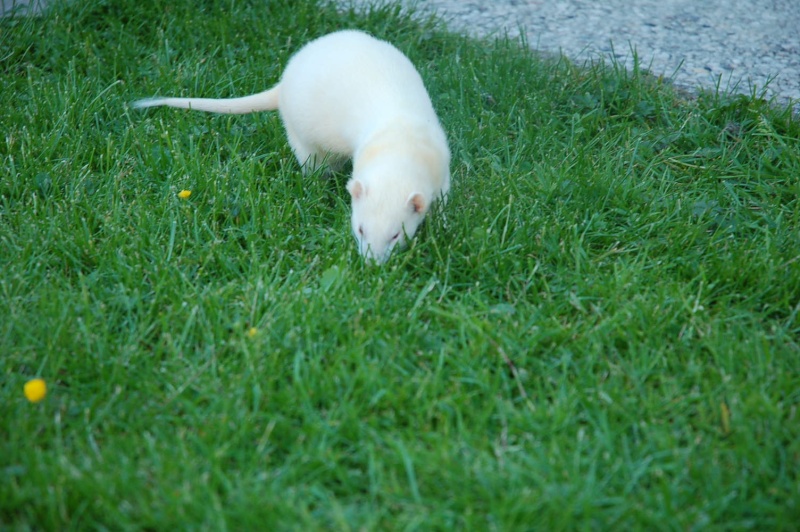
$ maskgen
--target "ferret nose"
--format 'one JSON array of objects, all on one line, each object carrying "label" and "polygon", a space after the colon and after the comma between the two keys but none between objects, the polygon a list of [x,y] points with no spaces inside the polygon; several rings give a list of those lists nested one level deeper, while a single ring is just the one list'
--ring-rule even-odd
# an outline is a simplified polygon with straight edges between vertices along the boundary
[{"label": "ferret nose", "polygon": [[382,264],[387,261],[388,255],[386,254],[382,254],[380,255],[372,253],[371,250],[368,250],[366,256],[365,254],[366,260],[370,262],[378,265]]},{"label": "ferret nose", "polygon": [[387,250],[385,253],[379,254],[374,253],[371,247],[367,246],[361,250],[361,254],[367,262],[374,263],[378,265],[385,263],[387,261],[391,251]]}]

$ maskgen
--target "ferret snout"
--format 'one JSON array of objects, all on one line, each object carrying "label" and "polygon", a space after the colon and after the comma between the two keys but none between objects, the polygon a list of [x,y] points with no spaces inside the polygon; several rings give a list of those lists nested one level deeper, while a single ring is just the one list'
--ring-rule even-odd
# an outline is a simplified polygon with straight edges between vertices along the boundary
[{"label": "ferret snout", "polygon": [[405,241],[405,232],[401,230],[394,233],[388,237],[382,237],[374,238],[366,232],[363,225],[359,225],[353,228],[353,233],[360,255],[368,261],[373,262],[380,265],[386,262],[391,255],[393,250],[399,245],[402,246]]}]

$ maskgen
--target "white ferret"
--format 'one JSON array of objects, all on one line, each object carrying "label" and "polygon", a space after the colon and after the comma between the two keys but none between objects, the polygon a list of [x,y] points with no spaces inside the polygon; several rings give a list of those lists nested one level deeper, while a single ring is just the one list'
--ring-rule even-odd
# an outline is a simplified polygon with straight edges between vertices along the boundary
[{"label": "white ferret", "polygon": [[413,236],[434,201],[446,198],[450,184],[450,153],[447,140],[420,76],[410,60],[392,45],[359,31],[348,30],[328,34],[305,45],[289,61],[279,83],[269,90],[245,97],[226,99],[187,98],[158,98],[141,100],[132,104],[136,108],[166,106],[221,113],[237,114],[278,109],[291,147],[306,173],[324,162],[336,164],[353,158],[353,175],[346,185],[352,199],[352,230],[362,256],[381,263],[387,260],[393,248]]}]

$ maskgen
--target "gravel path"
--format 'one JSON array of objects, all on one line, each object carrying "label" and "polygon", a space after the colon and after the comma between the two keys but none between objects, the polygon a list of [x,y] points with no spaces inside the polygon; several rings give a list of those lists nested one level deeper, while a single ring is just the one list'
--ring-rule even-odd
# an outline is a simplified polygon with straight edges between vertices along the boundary
[{"label": "gravel path", "polygon": [[[442,0],[401,0],[407,5],[415,4],[421,10],[434,10],[443,15],[452,29],[481,36],[507,33],[514,36],[524,33],[533,49],[562,53],[579,62],[600,56],[613,57],[630,67],[633,63],[631,50],[636,49],[641,65],[655,74],[672,78],[677,85],[685,88],[716,87],[728,92],[750,93],[754,86],[759,92],[769,79],[767,97],[776,96],[780,102],[794,101],[794,108],[800,112],[800,0]],[[375,0],[353,0],[356,5],[367,5]]]},{"label": "gravel path", "polygon": [[[425,10],[436,11],[443,15],[452,29],[480,36],[505,33],[514,36],[524,33],[531,46],[538,50],[563,53],[578,62],[598,57],[613,57],[630,67],[633,63],[631,50],[635,49],[643,66],[655,74],[672,78],[677,85],[687,89],[718,86],[728,92],[750,93],[753,87],[759,91],[767,84],[766,94],[783,102],[793,101],[795,109],[800,113],[800,0],[433,0],[395,0]],[[2,0],[0,16],[10,13],[15,6],[18,13],[38,12],[49,0]],[[377,0],[342,0],[341,4],[372,5]]]}]

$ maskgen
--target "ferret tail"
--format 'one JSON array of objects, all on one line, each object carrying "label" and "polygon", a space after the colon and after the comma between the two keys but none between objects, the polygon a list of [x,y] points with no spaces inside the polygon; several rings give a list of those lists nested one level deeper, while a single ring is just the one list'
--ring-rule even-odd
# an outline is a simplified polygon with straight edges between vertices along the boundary
[{"label": "ferret tail", "polygon": [[243,97],[224,99],[198,98],[151,98],[139,100],[132,103],[132,108],[141,109],[150,107],[163,106],[226,114],[243,114],[261,111],[276,110],[278,106],[279,84],[272,88],[262,92]]}]

